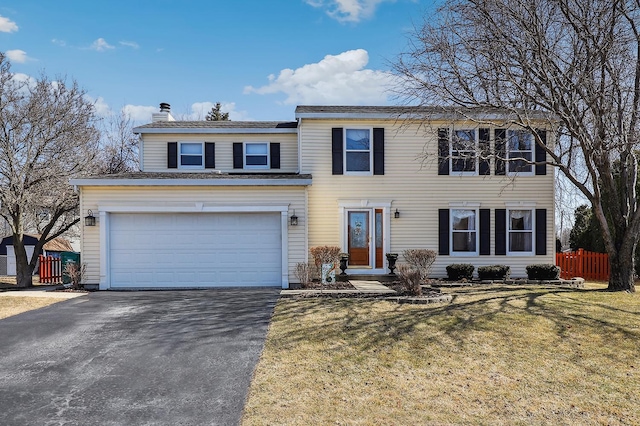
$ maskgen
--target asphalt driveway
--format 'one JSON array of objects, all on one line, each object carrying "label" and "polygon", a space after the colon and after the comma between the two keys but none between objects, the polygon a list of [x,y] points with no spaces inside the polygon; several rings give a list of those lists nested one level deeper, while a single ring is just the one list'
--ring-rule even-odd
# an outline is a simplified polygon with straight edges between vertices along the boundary
[{"label": "asphalt driveway", "polygon": [[0,424],[5,425],[238,425],[253,371],[262,349],[271,315],[279,293],[278,288],[252,288],[191,291],[102,292],[58,303],[42,309],[0,320]]}]

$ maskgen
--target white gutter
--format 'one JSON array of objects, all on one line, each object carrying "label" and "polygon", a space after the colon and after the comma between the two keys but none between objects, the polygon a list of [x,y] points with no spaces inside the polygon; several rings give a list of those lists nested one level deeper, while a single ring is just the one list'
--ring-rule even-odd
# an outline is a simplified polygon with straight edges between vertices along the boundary
[{"label": "white gutter", "polygon": [[312,179],[249,179],[241,178],[235,179],[230,179],[74,179],[70,180],[70,185],[81,186],[160,186],[308,186],[312,184]]}]

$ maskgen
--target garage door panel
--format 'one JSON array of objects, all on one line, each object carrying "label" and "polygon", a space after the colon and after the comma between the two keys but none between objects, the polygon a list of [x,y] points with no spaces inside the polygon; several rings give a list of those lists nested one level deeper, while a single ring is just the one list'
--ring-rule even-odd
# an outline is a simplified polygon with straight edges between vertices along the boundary
[{"label": "garage door panel", "polygon": [[110,275],[112,287],[194,287],[280,285],[281,275],[281,243],[280,214],[253,213],[249,214],[198,213],[194,214],[110,214]]}]

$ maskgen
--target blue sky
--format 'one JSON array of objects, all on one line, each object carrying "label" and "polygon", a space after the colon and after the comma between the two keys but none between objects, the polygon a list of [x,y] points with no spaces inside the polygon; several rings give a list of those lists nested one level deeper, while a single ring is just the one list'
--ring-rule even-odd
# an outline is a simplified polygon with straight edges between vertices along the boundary
[{"label": "blue sky", "polygon": [[295,106],[301,104],[383,105],[394,103],[385,88],[390,82],[388,62],[406,48],[408,31],[422,22],[424,13],[433,11],[436,0],[256,0],[200,1],[140,0],[80,1],[4,0],[0,6],[0,49],[10,57],[13,72],[33,77],[43,72],[52,79],[62,76],[76,79],[94,101],[99,114],[106,115],[124,108],[139,122],[148,121],[160,102],[170,102],[174,116],[184,119],[202,119],[213,103],[220,101],[232,120],[293,120]]}]

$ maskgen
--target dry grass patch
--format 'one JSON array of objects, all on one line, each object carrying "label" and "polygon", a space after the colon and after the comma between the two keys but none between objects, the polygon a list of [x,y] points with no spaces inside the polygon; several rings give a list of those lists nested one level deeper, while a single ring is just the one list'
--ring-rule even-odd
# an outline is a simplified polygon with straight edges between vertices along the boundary
[{"label": "dry grass patch", "polygon": [[[11,289],[16,287],[16,276],[4,276],[0,275],[0,289]],[[34,286],[45,285],[51,285],[49,284],[41,284],[39,280],[39,276],[35,274],[32,278],[32,283],[33,281]]]},{"label": "dry grass patch", "polygon": [[640,387],[640,294],[604,293],[602,285],[590,285],[583,291],[544,287],[486,286],[455,290],[453,303],[445,305],[400,305],[390,302],[355,299],[281,299],[278,303],[261,360],[256,371],[243,418],[243,425],[310,424],[524,424],[640,424],[640,408],[637,404],[637,391]]},{"label": "dry grass patch", "polygon": [[10,297],[0,297],[0,319],[1,319],[22,313],[28,311],[38,309],[66,299],[51,297],[40,297],[18,296],[12,296]]}]

